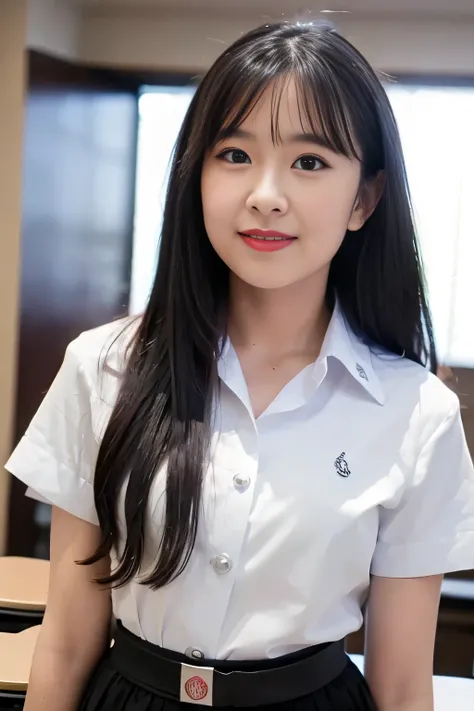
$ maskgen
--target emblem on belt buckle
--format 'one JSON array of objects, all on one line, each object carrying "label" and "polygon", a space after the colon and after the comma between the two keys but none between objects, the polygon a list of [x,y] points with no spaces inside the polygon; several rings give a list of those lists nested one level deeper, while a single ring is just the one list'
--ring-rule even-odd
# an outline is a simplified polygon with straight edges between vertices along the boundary
[{"label": "emblem on belt buckle", "polygon": [[214,669],[211,667],[199,667],[185,664],[181,664],[180,702],[210,706],[212,706]]}]

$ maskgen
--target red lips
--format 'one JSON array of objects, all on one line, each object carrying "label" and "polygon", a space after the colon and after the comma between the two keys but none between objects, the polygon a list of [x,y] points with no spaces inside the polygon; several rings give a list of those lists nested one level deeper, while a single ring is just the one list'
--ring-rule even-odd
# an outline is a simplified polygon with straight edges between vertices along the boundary
[{"label": "red lips", "polygon": [[296,237],[278,231],[270,230],[252,229],[239,233],[246,245],[255,250],[261,252],[273,252],[281,250],[291,245],[296,241]]},{"label": "red lips", "polygon": [[277,231],[273,230],[251,229],[249,230],[244,230],[239,234],[243,235],[261,237],[274,238],[295,239],[295,237],[291,235]]}]

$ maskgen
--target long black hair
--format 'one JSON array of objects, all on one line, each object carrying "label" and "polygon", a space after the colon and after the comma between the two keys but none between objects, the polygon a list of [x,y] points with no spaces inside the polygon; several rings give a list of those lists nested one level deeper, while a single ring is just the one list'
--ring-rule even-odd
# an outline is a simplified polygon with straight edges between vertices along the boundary
[{"label": "long black hair", "polygon": [[[278,103],[286,80],[293,77],[297,86],[301,118],[317,132],[321,132],[334,151],[361,162],[362,181],[369,181],[383,170],[385,177],[384,191],[374,213],[357,233],[348,233],[330,267],[328,290],[336,294],[344,314],[353,330],[369,343],[436,369],[436,361],[430,314],[427,303],[400,140],[392,110],[380,80],[363,56],[332,28],[315,24],[285,23],[265,25],[241,37],[220,56],[199,85],[182,126],[173,158],[165,208],[158,268],[149,303],[133,338],[118,398],[101,443],[95,473],[95,501],[102,533],[102,544],[86,564],[96,561],[115,550],[119,551],[117,568],[99,582],[121,587],[142,572],[148,499],[157,472],[166,466],[166,503],[154,568],[141,581],[156,590],[176,578],[187,565],[195,543],[201,502],[202,481],[209,456],[212,402],[218,388],[217,361],[226,324],[229,272],[210,244],[204,225],[200,187],[203,160],[223,132],[232,132],[246,118],[269,84],[273,87],[275,108],[272,131],[278,141]],[[126,531],[120,531],[118,519],[118,496],[126,484],[125,509]]]}]

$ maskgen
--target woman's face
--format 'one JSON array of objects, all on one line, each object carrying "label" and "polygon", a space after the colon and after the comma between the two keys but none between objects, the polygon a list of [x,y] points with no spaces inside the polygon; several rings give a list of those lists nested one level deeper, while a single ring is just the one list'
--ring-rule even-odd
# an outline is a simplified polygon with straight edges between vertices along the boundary
[{"label": "woman's face", "polygon": [[272,87],[268,88],[255,108],[234,135],[219,142],[205,159],[201,180],[203,211],[206,230],[213,247],[230,270],[243,281],[255,287],[270,289],[285,287],[315,275],[327,278],[330,262],[338,250],[348,230],[359,230],[367,216],[359,205],[359,191],[361,171],[359,162],[335,153],[325,145],[322,138],[308,134],[300,120],[295,83],[290,80],[282,94],[278,117],[280,141],[272,141]]}]

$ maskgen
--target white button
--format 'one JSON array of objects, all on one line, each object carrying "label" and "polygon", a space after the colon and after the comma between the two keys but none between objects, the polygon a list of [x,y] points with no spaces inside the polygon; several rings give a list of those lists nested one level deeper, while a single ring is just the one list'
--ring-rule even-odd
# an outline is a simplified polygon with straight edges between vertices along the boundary
[{"label": "white button", "polygon": [[200,649],[190,647],[186,649],[185,654],[188,657],[196,659],[204,659],[204,654]]},{"label": "white button", "polygon": [[236,489],[240,490],[244,490],[249,487],[250,481],[250,477],[245,475],[240,474],[236,474],[233,479],[234,485]]},{"label": "white button", "polygon": [[211,563],[215,570],[219,574],[226,574],[231,570],[232,566],[232,562],[228,556],[224,554],[214,556],[211,560]]}]

